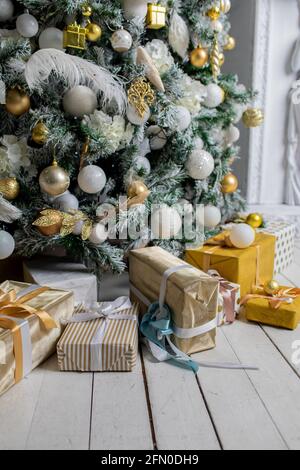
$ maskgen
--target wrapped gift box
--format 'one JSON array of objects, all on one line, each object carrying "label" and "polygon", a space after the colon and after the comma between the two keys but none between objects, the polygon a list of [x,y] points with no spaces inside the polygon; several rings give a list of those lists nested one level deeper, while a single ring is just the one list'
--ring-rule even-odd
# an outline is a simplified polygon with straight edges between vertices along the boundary
[{"label": "wrapped gift box", "polygon": [[[286,302],[282,302],[279,308],[276,309],[271,306],[268,299],[264,298],[254,298],[249,300],[242,308],[245,315],[248,320],[260,323],[292,330],[296,329],[300,321],[300,295],[290,303]],[[289,289],[287,286],[282,289]]]},{"label": "wrapped gift box", "polygon": [[[74,309],[74,300],[72,292],[55,289],[51,289],[13,281],[6,281],[0,285],[0,395],[25,376],[33,369],[55,352],[57,342],[63,330],[63,320],[67,320],[72,316]],[[13,300],[14,292],[17,297]]]},{"label": "wrapped gift box", "polygon": [[240,309],[240,301],[241,297],[240,292],[240,286],[221,277],[217,271],[211,270],[207,273],[219,281],[219,291],[220,289],[219,298],[219,313],[223,319],[223,323],[233,323],[239,313]]},{"label": "wrapped gift box", "polygon": [[[119,309],[114,313],[113,308],[109,315],[109,308],[115,304],[108,302],[98,303],[96,308],[91,312],[81,305],[78,309],[72,320],[68,325],[57,346],[58,363],[60,370],[65,371],[132,371],[136,363],[138,347],[138,305],[130,303],[129,298],[122,297],[116,301],[121,299],[125,300],[125,308]],[[96,312],[104,312],[102,316]]]},{"label": "wrapped gift box", "polygon": [[[183,269],[172,274],[167,280],[165,302],[172,311],[172,321],[175,329],[188,331],[206,324],[216,319],[218,312],[219,282],[197,269]],[[131,297],[140,304],[142,312],[146,312],[149,304],[158,301],[162,279],[167,270],[176,266],[187,264],[159,247],[149,247],[130,251],[129,265]],[[172,335],[172,342],[183,352],[189,354],[209,349],[215,347],[216,327],[203,334],[184,338],[176,334]]]},{"label": "wrapped gift box", "polygon": [[254,244],[248,248],[244,249],[231,248],[226,246],[219,246],[205,245],[197,249],[190,249],[186,250],[185,258],[188,263],[205,271],[212,269],[216,270],[223,278],[240,285],[241,292],[241,296],[251,292],[254,286],[263,284],[273,278],[275,249],[275,243],[276,239],[274,236],[263,233],[258,233]]},{"label": "wrapped gift box", "polygon": [[289,266],[294,262],[295,236],[296,238],[296,225],[282,220],[270,219],[265,222],[265,227],[258,231],[274,235],[276,237],[275,258],[274,270],[275,274],[282,272]]},{"label": "wrapped gift box", "polygon": [[59,288],[72,291],[74,294],[74,300],[76,305],[83,303],[86,304],[90,304],[97,301],[97,278],[82,264],[47,258],[42,258],[34,260],[29,260],[23,263],[24,278],[25,282],[34,283],[47,286],[54,288]]}]

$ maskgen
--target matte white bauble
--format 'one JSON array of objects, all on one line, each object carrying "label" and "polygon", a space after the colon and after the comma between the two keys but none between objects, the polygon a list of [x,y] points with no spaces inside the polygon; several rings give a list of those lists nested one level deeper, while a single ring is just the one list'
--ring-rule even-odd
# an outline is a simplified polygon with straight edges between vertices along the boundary
[{"label": "matte white bauble", "polygon": [[205,179],[213,172],[214,168],[214,160],[211,154],[204,150],[195,149],[190,154],[186,163],[186,168],[188,173],[190,177],[196,180],[201,180]]},{"label": "matte white bauble", "polygon": [[79,172],[78,179],[78,183],[81,190],[89,194],[95,194],[101,191],[105,187],[106,181],[106,176],[103,170],[99,167],[95,165],[90,165],[85,167]]},{"label": "matte white bauble", "polygon": [[75,235],[81,235],[84,223],[82,220],[79,220],[75,225],[72,233]]},{"label": "matte white bauble", "polygon": [[39,25],[35,17],[34,16],[27,13],[24,13],[17,18],[16,24],[16,28],[19,34],[24,37],[29,38],[33,37],[37,34],[39,29]]},{"label": "matte white bauble", "polygon": [[13,252],[15,248],[15,243],[14,239],[8,232],[1,230],[0,231],[0,260],[2,260],[8,258]]},{"label": "matte white bauble", "polygon": [[219,127],[213,127],[209,132],[209,136],[210,138],[214,143],[219,145],[223,143],[224,141],[224,130]]},{"label": "matte white bauble", "polygon": [[199,150],[203,149],[204,145],[204,144],[203,140],[199,137],[194,140],[194,149],[198,149]]},{"label": "matte white bauble", "polygon": [[204,207],[204,226],[209,229],[212,229],[216,227],[221,221],[221,212],[219,208],[215,206],[209,205],[208,205]]},{"label": "matte white bauble", "polygon": [[65,111],[75,117],[82,117],[85,115],[92,114],[97,107],[97,97],[93,90],[86,86],[79,85],[72,88],[66,92],[63,98],[63,106]]},{"label": "matte white bauble", "polygon": [[79,206],[79,202],[77,198],[72,194],[68,191],[65,192],[65,193],[55,199],[55,203],[54,204],[58,209],[59,210],[66,212],[69,210],[78,210]]},{"label": "matte white bauble", "polygon": [[206,107],[210,108],[214,108],[220,106],[218,105],[222,104],[225,98],[225,94],[222,88],[216,84],[210,83],[212,84],[207,85],[206,90],[207,94],[205,98],[203,103]]},{"label": "matte white bauble", "polygon": [[140,18],[144,19],[146,17],[147,11],[147,1],[143,0],[123,0],[123,10],[125,19],[130,20],[134,18]]},{"label": "matte white bauble", "polygon": [[218,20],[215,20],[211,22],[211,27],[214,32],[218,32],[219,33],[223,31],[223,26],[222,22]]},{"label": "matte white bauble", "polygon": [[105,242],[108,236],[108,234],[106,228],[103,224],[99,223],[98,223],[93,226],[89,239],[93,244],[98,245],[99,245]]},{"label": "matte white bauble", "polygon": [[40,49],[49,48],[57,49],[60,50],[64,50],[63,45],[63,31],[55,27],[51,27],[47,28],[43,31],[42,32],[39,37],[39,45]]},{"label": "matte white bauble", "polygon": [[163,148],[166,145],[167,141],[167,137],[163,129],[160,127],[156,125],[151,125],[147,130],[147,134],[149,137],[151,150],[159,150]]},{"label": "matte white bauble", "polygon": [[230,144],[234,143],[238,141],[240,137],[240,132],[238,128],[232,125],[230,125],[230,127],[226,130],[226,134],[225,135],[227,143]]},{"label": "matte white bauble", "polygon": [[132,37],[129,32],[124,29],[120,29],[120,30],[115,31],[111,37],[111,43],[112,47],[115,51],[120,53],[129,51],[132,45]]},{"label": "matte white bauble", "polygon": [[191,122],[191,115],[188,109],[182,106],[176,106],[175,109],[175,118],[174,116],[175,124],[175,130],[178,132],[182,132],[184,131],[190,126]]},{"label": "matte white bauble", "polygon": [[146,123],[150,117],[150,110],[148,106],[143,116],[140,116],[140,115],[137,110],[133,105],[128,105],[127,110],[127,117],[128,119],[132,124],[140,126]]},{"label": "matte white bauble", "polygon": [[12,1],[10,0],[0,0],[0,22],[4,22],[10,20],[13,16],[14,10],[14,6]]},{"label": "matte white bauble", "polygon": [[250,225],[241,223],[243,224],[235,224],[231,230],[230,233],[229,238],[234,247],[242,249],[251,246],[255,240],[255,235],[256,237],[255,231]]},{"label": "matte white bauble", "polygon": [[153,213],[151,217],[151,229],[155,238],[160,239],[168,239],[173,238],[180,232],[182,225],[181,217],[178,212],[174,208],[167,206],[162,206]]},{"label": "matte white bauble", "polygon": [[151,166],[149,160],[145,157],[141,156],[137,156],[139,157],[134,158],[134,164],[137,169],[140,170],[142,169],[145,173],[146,175],[150,174],[151,170]]}]

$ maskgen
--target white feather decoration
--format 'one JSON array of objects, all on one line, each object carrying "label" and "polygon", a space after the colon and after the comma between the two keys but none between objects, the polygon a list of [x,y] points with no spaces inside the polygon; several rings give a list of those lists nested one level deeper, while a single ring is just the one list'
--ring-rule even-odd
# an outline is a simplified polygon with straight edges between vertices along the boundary
[{"label": "white feather decoration", "polygon": [[0,220],[6,223],[11,223],[18,219],[22,216],[22,211],[4,199],[0,193]]},{"label": "white feather decoration", "polygon": [[169,43],[172,48],[183,60],[186,59],[190,40],[190,36],[188,27],[182,17],[177,14],[175,11],[172,16],[170,25],[169,30],[169,38],[168,36]]},{"label": "white feather decoration", "polygon": [[113,75],[106,69],[81,58],[67,54],[62,51],[55,49],[43,49],[34,53],[27,62],[25,68],[25,78],[30,89],[41,89],[41,83],[46,81],[51,73],[54,72],[58,75],[64,77],[70,88],[80,85],[85,85],[89,87],[96,93],[102,93],[102,97],[104,105],[113,101],[117,104],[118,109],[121,114],[125,111],[127,104],[127,98],[124,88],[120,79]]}]

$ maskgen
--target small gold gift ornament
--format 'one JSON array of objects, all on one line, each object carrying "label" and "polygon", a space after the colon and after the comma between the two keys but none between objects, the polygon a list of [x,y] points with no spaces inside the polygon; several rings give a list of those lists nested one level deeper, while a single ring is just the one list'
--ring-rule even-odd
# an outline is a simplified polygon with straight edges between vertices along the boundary
[{"label": "small gold gift ornament", "polygon": [[162,6],[159,4],[148,3],[147,20],[147,28],[150,29],[160,29],[166,26],[166,8]]},{"label": "small gold gift ornament", "polygon": [[86,27],[79,25],[75,20],[75,22],[67,26],[64,31],[63,38],[63,47],[66,48],[72,48],[84,50],[86,47],[86,39],[88,31],[87,31]]}]

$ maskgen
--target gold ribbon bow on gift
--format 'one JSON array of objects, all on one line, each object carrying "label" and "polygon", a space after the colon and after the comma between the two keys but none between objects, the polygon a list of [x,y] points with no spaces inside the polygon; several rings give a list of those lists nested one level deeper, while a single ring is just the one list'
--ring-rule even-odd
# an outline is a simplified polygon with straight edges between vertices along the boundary
[{"label": "gold ribbon bow on gift", "polygon": [[42,293],[51,289],[44,287],[38,287],[33,290],[27,291],[22,295],[22,291],[19,295],[13,290],[6,292],[0,289],[0,328],[11,330],[13,338],[13,344],[16,367],[15,370],[15,383],[19,382],[24,377],[23,362],[23,345],[20,322],[17,319],[25,319],[33,315],[37,316],[42,323],[46,330],[57,328],[58,326],[51,316],[45,311],[31,307],[25,304]]},{"label": "gold ribbon bow on gift", "polygon": [[256,293],[246,295],[241,299],[240,304],[242,306],[246,304],[249,300],[256,299],[265,299],[269,301],[270,308],[277,310],[281,307],[282,303],[292,303],[296,298],[300,297],[300,288],[288,288],[284,287],[279,289],[276,293],[272,295],[268,295],[265,291],[264,287],[258,287]]}]

